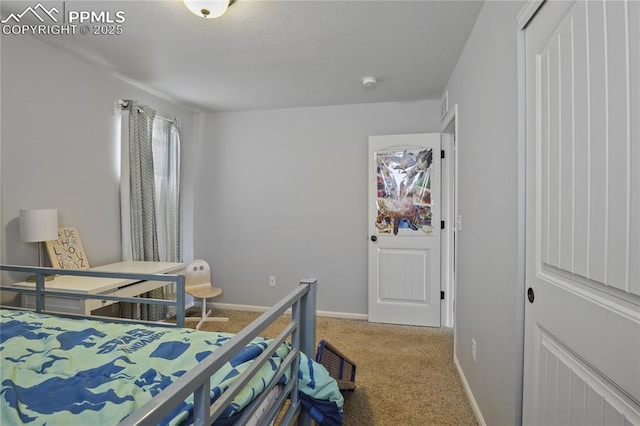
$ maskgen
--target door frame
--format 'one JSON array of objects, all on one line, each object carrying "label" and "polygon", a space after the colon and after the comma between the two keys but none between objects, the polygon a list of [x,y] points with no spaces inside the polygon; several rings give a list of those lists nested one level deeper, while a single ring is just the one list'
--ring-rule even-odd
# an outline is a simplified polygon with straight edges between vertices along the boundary
[{"label": "door frame", "polygon": [[526,264],[527,260],[526,243],[526,161],[526,48],[526,37],[525,32],[527,24],[531,21],[536,13],[546,0],[528,0],[516,19],[517,23],[517,104],[518,110],[517,121],[518,171],[518,253],[516,292],[516,315],[517,329],[516,343],[519,349],[519,356],[516,363],[517,368],[516,387],[516,418],[520,419],[521,424],[523,420],[524,366],[526,283]]},{"label": "door frame", "polygon": [[[455,328],[456,269],[455,261],[457,253],[455,241],[455,236],[459,227],[456,221],[458,201],[457,197],[458,167],[457,147],[458,129],[458,105],[456,104],[450,109],[445,111],[441,121],[441,149],[445,152],[445,157],[441,163],[441,219],[445,221],[445,228],[441,234],[441,290],[446,294],[441,307],[441,327]],[[455,332],[454,334],[454,347],[455,345]]]}]

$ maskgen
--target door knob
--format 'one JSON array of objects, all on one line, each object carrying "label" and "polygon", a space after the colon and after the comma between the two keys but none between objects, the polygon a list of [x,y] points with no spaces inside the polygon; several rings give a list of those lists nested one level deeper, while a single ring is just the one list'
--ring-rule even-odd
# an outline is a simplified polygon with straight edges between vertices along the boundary
[{"label": "door knob", "polygon": [[527,293],[527,297],[530,303],[533,303],[535,298],[535,296],[534,292],[532,288],[528,288]]},{"label": "door knob", "polygon": [[371,237],[371,241],[376,242],[377,240],[377,236],[373,235]]}]

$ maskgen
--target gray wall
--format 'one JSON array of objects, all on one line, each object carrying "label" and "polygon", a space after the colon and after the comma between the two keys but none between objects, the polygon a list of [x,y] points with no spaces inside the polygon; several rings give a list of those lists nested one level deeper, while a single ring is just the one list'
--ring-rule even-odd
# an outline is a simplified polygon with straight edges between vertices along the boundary
[{"label": "gray wall", "polygon": [[[450,105],[458,104],[458,190],[459,212],[462,216],[462,229],[458,237],[456,317],[456,356],[486,423],[492,425],[511,425],[520,423],[521,409],[523,286],[518,274],[520,238],[518,232],[519,221],[518,198],[518,170],[517,35],[515,18],[523,6],[524,2],[486,2],[448,85]],[[471,339],[477,341],[477,363],[473,362],[471,355]]]},{"label": "gray wall", "polygon": [[[153,107],[162,115],[183,117],[184,155],[189,166],[192,149],[193,113],[161,99],[27,36],[3,36],[1,58],[1,212],[1,259],[2,263],[37,265],[37,245],[20,242],[18,219],[19,210],[25,208],[58,208],[60,226],[77,226],[90,263],[95,266],[121,260],[118,174],[119,154],[113,107],[117,99],[135,99]],[[189,171],[185,176],[187,223],[185,244],[191,253],[191,191],[193,179]]]},{"label": "gray wall", "polygon": [[[203,141],[196,154],[195,219],[194,254],[211,262],[215,283],[224,289],[222,303],[268,306],[294,288],[300,279],[313,276],[319,280],[318,310],[333,312],[367,314],[367,164],[368,135],[439,131],[439,101],[421,101],[409,103],[387,103],[210,114],[203,117]],[[268,275],[276,275],[277,287],[268,287]]]}]

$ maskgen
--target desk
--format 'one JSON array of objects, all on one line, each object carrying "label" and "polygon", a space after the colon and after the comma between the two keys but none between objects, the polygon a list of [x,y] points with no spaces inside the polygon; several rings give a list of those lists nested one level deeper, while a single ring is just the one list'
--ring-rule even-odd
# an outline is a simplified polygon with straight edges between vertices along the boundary
[{"label": "desk", "polygon": [[[159,281],[138,281],[119,278],[104,278],[73,276],[56,276],[53,280],[45,282],[45,289],[56,291],[92,294],[101,294],[122,297],[133,297],[167,285],[167,282]],[[183,274],[185,267],[183,263],[134,261],[124,261],[92,268],[92,271],[151,274]],[[47,310],[52,311],[91,315],[91,311],[114,304],[114,301],[93,299],[68,298],[56,296],[45,296],[45,306]],[[22,294],[22,306],[31,309],[35,308],[35,294]],[[35,283],[21,282],[12,285],[16,287],[29,288],[35,288]]]}]

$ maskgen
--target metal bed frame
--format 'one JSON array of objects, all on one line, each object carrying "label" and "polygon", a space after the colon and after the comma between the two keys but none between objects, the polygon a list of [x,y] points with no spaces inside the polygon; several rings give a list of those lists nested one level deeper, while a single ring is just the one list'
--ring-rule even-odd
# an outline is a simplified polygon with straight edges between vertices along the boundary
[{"label": "metal bed frame", "polygon": [[[315,322],[317,281],[313,279],[300,280],[300,285],[221,347],[121,422],[122,426],[145,425],[155,425],[191,394],[194,399],[194,425],[210,425],[222,413],[253,375],[270,357],[282,343],[290,339],[292,349],[272,381],[262,393],[243,410],[237,424],[245,424],[276,385],[277,380],[287,369],[291,369],[290,380],[260,421],[271,423],[281,414],[280,424],[311,425],[311,418],[302,408],[298,393],[298,369],[301,351],[313,358],[315,347]],[[95,317],[46,311],[45,296],[52,296],[106,300],[117,302],[140,303],[140,298],[85,294],[46,290],[45,275],[73,275],[91,277],[121,278],[139,281],[152,280],[177,284],[177,300],[144,299],[144,303],[175,306],[177,312],[176,323],[152,323],[156,325],[172,327],[183,327],[185,315],[185,276],[165,274],[130,274],[8,265],[0,265],[0,271],[36,274],[35,289],[18,288],[7,284],[0,284],[0,291],[36,294],[35,312],[77,318],[92,318],[106,321],[149,324],[149,322],[115,318]],[[238,379],[214,404],[210,404],[210,378],[222,365],[229,361],[251,341],[290,309],[291,320],[249,369],[241,374]],[[282,412],[287,399],[291,400],[286,410]]]}]

